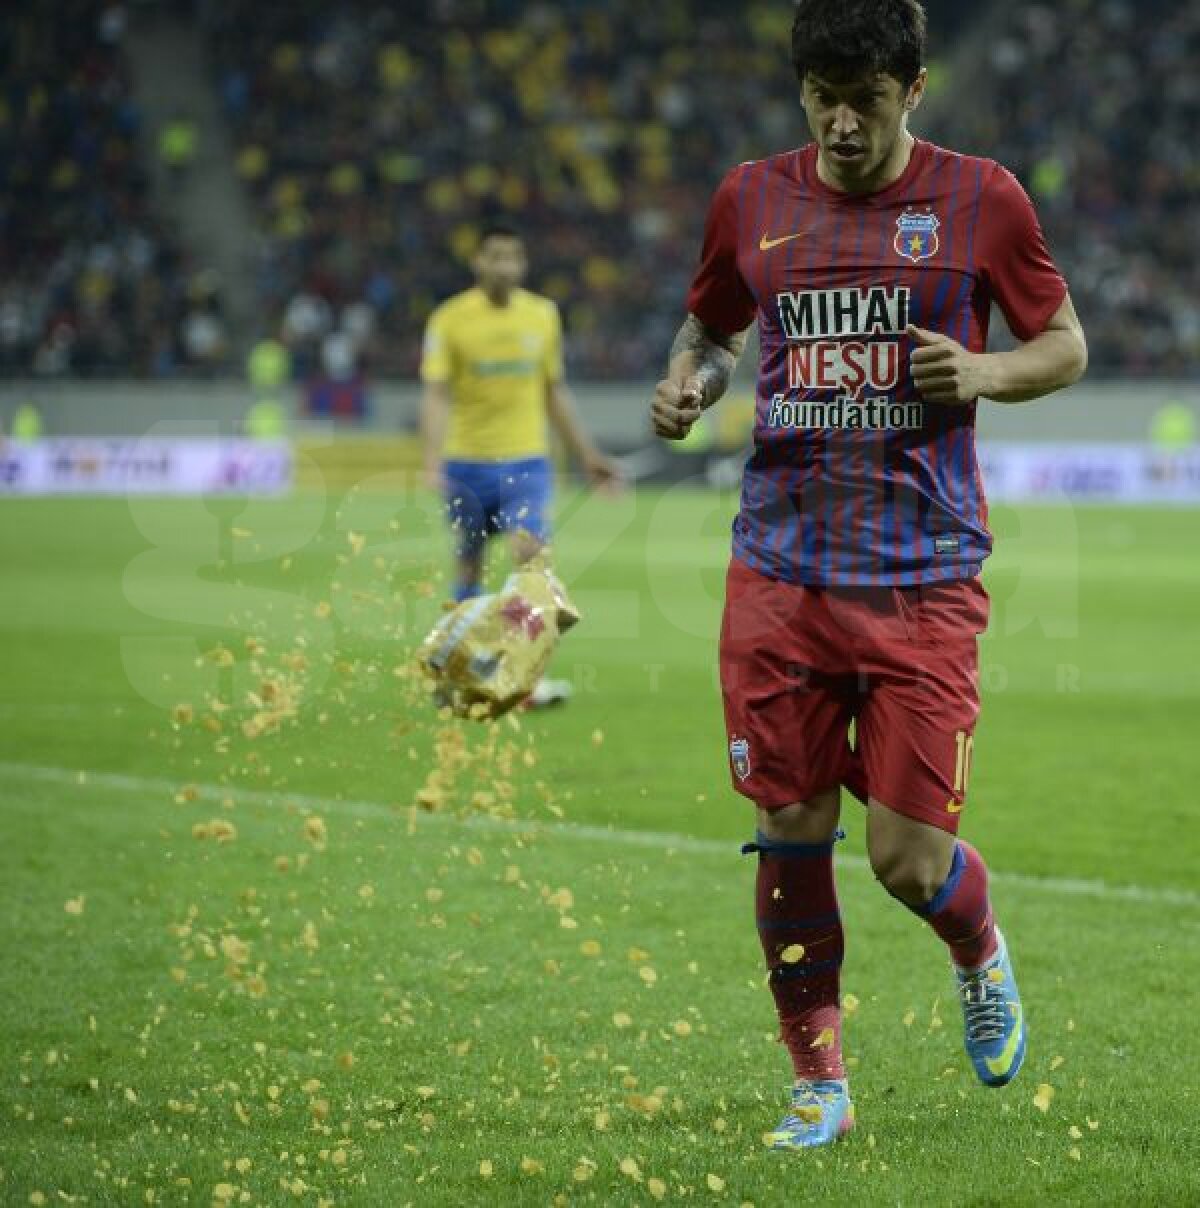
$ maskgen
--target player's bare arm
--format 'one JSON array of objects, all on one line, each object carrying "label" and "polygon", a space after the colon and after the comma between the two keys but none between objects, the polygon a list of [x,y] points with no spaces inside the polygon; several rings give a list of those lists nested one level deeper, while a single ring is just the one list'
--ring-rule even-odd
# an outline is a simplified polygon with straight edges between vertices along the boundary
[{"label": "player's bare arm", "polygon": [[449,419],[451,397],[449,385],[443,382],[426,382],[423,389],[420,410],[420,426],[425,482],[430,490],[440,491],[442,484],[442,456]]},{"label": "player's bare arm", "polygon": [[746,342],[746,332],[724,333],[706,326],[694,315],[688,315],[672,343],[667,377],[657,384],[651,412],[656,434],[667,439],[683,439],[704,410],[716,403],[727,389]]},{"label": "player's bare arm", "polygon": [[981,397],[1005,404],[1031,401],[1076,382],[1087,367],[1087,347],[1084,333],[1068,293],[1043,332],[1014,350],[994,353],[971,353],[951,337],[910,325],[907,333],[916,344],[910,362],[913,380],[926,402],[948,404],[967,403]]},{"label": "player's bare arm", "polygon": [[587,478],[594,486],[615,487],[621,484],[621,472],[616,463],[595,446],[580,422],[571,392],[563,381],[546,383],[546,411],[552,425]]}]

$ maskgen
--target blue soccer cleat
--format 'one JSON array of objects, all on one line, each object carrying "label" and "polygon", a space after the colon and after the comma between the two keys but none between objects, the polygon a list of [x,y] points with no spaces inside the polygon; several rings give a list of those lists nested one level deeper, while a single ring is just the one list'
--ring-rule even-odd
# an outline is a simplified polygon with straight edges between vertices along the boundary
[{"label": "blue soccer cleat", "polygon": [[771,1148],[781,1150],[812,1148],[830,1144],[849,1132],[854,1124],[854,1109],[845,1080],[798,1081],[791,1090],[791,1109],[775,1130],[767,1135],[766,1140]]},{"label": "blue soccer cleat", "polygon": [[1008,1084],[1020,1071],[1026,1051],[1026,1023],[1011,963],[1003,936],[997,930],[998,950],[983,969],[968,974],[956,969],[965,1027],[965,1048],[980,1081],[989,1086],[998,1087]]}]

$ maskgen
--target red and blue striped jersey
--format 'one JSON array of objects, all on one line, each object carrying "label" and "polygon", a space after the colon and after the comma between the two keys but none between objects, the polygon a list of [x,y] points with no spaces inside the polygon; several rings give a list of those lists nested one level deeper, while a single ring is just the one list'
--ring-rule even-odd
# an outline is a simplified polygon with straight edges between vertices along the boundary
[{"label": "red and blue striped jersey", "polygon": [[768,577],[812,585],[900,585],[977,576],[992,545],[974,444],[975,404],[945,405],[923,402],[911,378],[906,323],[947,334],[972,351],[985,351],[991,303],[996,301],[1019,341],[1038,335],[1065,299],[1066,285],[1050,256],[1030,200],[1013,175],[993,161],[960,155],[917,139],[903,176],[877,193],[856,196],[831,189],[818,178],[816,144],[736,167],[724,177],[711,202],[700,265],[688,295],[688,310],[709,328],[733,334],[758,319],[760,347],[753,454],[747,463],[733,537],[734,555]]}]

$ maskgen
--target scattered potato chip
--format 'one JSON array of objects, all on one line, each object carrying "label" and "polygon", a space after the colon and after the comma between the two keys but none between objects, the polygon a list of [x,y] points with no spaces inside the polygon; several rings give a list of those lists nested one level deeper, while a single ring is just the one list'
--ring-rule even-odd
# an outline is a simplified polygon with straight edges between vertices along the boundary
[{"label": "scattered potato chip", "polygon": [[706,1176],[706,1183],[709,1189],[716,1193],[723,1192],[726,1185],[725,1181],[722,1177],[709,1172]]},{"label": "scattered potato chip", "polygon": [[230,962],[236,965],[245,964],[249,958],[249,945],[234,934],[229,934],[222,937],[220,943],[221,951]]},{"label": "scattered potato chip", "polygon": [[77,916],[84,912],[85,900],[85,895],[81,894],[77,898],[69,899],[64,903],[64,909],[66,913]]},{"label": "scattered potato chip", "polygon": [[805,953],[805,949],[803,945],[798,943],[788,944],[781,952],[780,956],[783,961],[788,964],[794,964],[803,959]]},{"label": "scattered potato chip", "polygon": [[1047,1083],[1042,1083],[1038,1085],[1033,1101],[1034,1105],[1042,1112],[1047,1113],[1055,1094],[1055,1088]]}]

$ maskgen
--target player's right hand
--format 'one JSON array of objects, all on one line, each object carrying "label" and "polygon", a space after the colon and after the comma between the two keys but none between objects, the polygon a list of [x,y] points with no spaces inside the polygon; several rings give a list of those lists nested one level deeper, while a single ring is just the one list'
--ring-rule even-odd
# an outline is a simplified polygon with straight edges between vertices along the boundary
[{"label": "player's right hand", "polygon": [[424,484],[426,489],[439,495],[443,493],[445,483],[443,468],[440,462],[426,463],[423,475]]},{"label": "player's right hand", "polygon": [[704,385],[698,378],[692,378],[681,384],[671,380],[664,380],[657,383],[651,414],[655,433],[664,439],[683,440],[703,412]]}]

